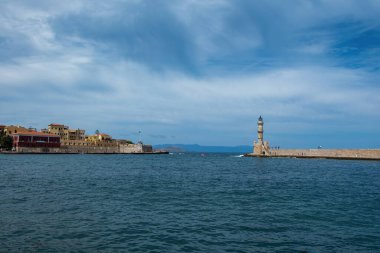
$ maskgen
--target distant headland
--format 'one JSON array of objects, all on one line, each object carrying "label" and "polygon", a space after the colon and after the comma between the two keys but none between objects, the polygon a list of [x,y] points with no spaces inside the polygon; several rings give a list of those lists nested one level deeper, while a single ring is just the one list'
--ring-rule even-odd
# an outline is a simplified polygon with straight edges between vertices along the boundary
[{"label": "distant headland", "polygon": [[143,144],[140,140],[137,144],[129,140],[119,139],[114,139],[109,135],[105,133],[101,133],[97,130],[94,135],[86,135],[84,129],[71,129],[67,126],[63,124],[57,124],[53,123],[40,131],[34,128],[26,128],[22,126],[8,125],[10,126],[0,125],[0,152],[4,154],[80,154],[166,154],[169,152],[158,151],[154,151],[151,145]]},{"label": "distant headland", "polygon": [[264,122],[262,117],[260,116],[257,123],[257,141],[254,141],[253,146],[253,152],[244,155],[247,157],[280,157],[303,158],[317,158],[336,159],[359,160],[380,160],[380,149],[324,149],[320,147],[313,149],[289,149],[271,148],[268,141],[264,141]]}]

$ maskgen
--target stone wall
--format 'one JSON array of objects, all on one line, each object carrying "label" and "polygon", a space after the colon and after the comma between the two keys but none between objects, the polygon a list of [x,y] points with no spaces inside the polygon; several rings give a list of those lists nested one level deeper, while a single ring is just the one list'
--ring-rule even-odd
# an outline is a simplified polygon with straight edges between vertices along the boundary
[{"label": "stone wall", "polygon": [[270,153],[270,149],[269,142],[267,141],[263,142],[254,142],[254,146],[253,153],[259,155],[268,155]]},{"label": "stone wall", "polygon": [[143,151],[143,145],[139,144],[120,144],[119,147],[119,152],[122,153],[142,153]]},{"label": "stone wall", "polygon": [[62,146],[60,149],[62,154],[63,153],[79,153],[90,154],[103,153],[108,154],[115,153],[119,153],[119,149],[118,146],[104,146],[106,147],[100,146]]},{"label": "stone wall", "polygon": [[15,151],[21,153],[61,153],[61,149],[59,148],[49,148],[43,147],[45,148],[26,147],[17,147]]},{"label": "stone wall", "polygon": [[271,150],[270,156],[279,157],[308,157],[312,158],[313,157],[336,158],[341,158],[364,159],[380,159],[380,149],[281,149],[277,150]]},{"label": "stone wall", "polygon": [[153,148],[152,145],[144,145],[142,146],[143,152],[148,153],[149,153],[153,152]]},{"label": "stone wall", "polygon": [[113,141],[96,141],[78,140],[61,140],[61,146],[80,146],[99,147],[117,147],[118,145],[118,143]]},{"label": "stone wall", "polygon": [[120,144],[119,147],[119,152],[122,153],[149,153],[153,152],[152,146],[151,145],[135,144]]}]

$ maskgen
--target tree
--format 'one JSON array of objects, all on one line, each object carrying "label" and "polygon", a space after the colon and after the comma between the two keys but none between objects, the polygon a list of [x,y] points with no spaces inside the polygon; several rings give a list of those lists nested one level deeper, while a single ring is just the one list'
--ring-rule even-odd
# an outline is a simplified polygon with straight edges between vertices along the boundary
[{"label": "tree", "polygon": [[8,150],[12,150],[13,142],[13,140],[11,136],[6,135],[2,133],[0,136],[0,147],[3,149]]},{"label": "tree", "polygon": [[100,133],[99,130],[96,130],[95,133],[97,135],[101,134]]},{"label": "tree", "polygon": [[3,138],[5,137],[5,133],[1,131],[0,132],[0,149],[3,149]]}]

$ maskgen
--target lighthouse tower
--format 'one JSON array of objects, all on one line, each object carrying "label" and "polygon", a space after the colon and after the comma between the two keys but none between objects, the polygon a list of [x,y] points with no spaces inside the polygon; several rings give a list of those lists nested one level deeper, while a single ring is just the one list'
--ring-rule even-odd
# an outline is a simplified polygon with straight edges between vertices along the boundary
[{"label": "lighthouse tower", "polygon": [[264,128],[263,130],[264,125],[263,118],[260,116],[257,123],[258,128],[257,132],[258,140],[254,142],[254,148],[253,153],[260,156],[265,156],[270,154],[269,142],[265,141],[265,143],[263,138]]},{"label": "lighthouse tower", "polygon": [[263,127],[264,123],[262,117],[260,116],[257,123],[258,127],[258,143],[264,144],[263,143]]}]

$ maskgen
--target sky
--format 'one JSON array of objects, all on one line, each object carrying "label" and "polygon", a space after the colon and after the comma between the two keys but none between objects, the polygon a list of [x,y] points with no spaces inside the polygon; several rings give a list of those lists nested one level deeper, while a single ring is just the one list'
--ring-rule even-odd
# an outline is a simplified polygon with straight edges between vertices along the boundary
[{"label": "sky", "polygon": [[139,130],[145,143],[155,144],[174,143],[229,146],[250,145],[257,136],[257,119],[261,114],[264,120],[264,138],[273,146],[300,148],[312,148],[320,145],[327,148],[380,148],[380,1],[320,0],[257,1],[253,0],[154,0],[63,1],[59,0],[0,0],[0,124],[13,124],[43,128],[52,123],[63,123],[75,129],[80,128],[91,134],[98,129],[113,136],[137,141]]}]

